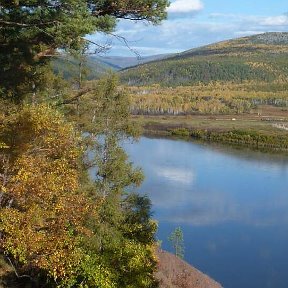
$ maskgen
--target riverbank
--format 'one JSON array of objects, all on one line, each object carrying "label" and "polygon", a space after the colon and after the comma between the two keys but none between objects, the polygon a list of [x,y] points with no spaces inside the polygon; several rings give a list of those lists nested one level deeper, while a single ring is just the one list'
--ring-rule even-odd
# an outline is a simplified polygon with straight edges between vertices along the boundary
[{"label": "riverbank", "polygon": [[208,276],[204,274],[187,263],[174,255],[162,250],[157,251],[157,256],[159,260],[158,265],[158,270],[155,275],[159,282],[159,288],[221,288],[222,286]]},{"label": "riverbank", "polygon": [[[174,255],[162,250],[157,250],[158,265],[158,269],[155,276],[159,282],[159,288],[221,288],[222,286],[218,283],[209,277]],[[0,288],[8,288],[35,287],[30,284],[25,282],[26,279],[17,279],[17,278],[12,268],[1,258],[0,261]]]},{"label": "riverbank", "polygon": [[288,118],[269,115],[267,116],[257,117],[257,115],[245,114],[240,115],[234,115],[208,116],[199,115],[177,116],[133,116],[134,121],[142,126],[145,134],[152,135],[173,136],[179,138],[188,138],[197,139],[210,142],[214,142],[226,144],[239,145],[252,148],[283,151],[288,151],[288,132],[286,128],[288,127]]}]

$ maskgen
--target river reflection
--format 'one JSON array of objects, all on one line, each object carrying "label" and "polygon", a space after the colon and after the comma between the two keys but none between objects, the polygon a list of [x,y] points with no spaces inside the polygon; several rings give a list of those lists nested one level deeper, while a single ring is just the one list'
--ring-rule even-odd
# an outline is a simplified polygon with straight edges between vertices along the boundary
[{"label": "river reflection", "polygon": [[143,138],[137,143],[124,145],[134,164],[143,168],[146,179],[140,189],[140,193],[146,193],[153,202],[154,217],[159,221],[159,228],[158,237],[162,240],[164,249],[171,250],[166,237],[178,226],[182,227],[184,234],[186,260],[219,281],[225,287],[258,288],[267,287],[288,288],[288,280],[288,156],[272,155],[256,152],[223,148],[223,146],[207,146],[190,142],[162,139]]}]

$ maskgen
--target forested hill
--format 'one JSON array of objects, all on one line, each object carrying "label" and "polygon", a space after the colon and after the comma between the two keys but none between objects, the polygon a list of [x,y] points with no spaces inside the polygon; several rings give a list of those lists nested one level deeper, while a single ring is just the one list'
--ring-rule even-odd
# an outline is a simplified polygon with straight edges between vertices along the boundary
[{"label": "forested hill", "polygon": [[59,55],[59,57],[54,59],[52,62],[54,72],[58,75],[62,75],[66,79],[77,79],[79,76],[79,66],[81,62],[81,70],[84,75],[85,79],[90,80],[98,79],[108,74],[112,71],[118,71],[122,69],[146,63],[152,61],[159,60],[169,56],[169,54],[161,54],[150,56],[137,58],[137,56],[132,57],[112,56],[103,56],[95,55],[86,57],[82,57],[82,59],[77,59],[76,57],[65,55]]},{"label": "forested hill", "polygon": [[275,32],[256,35],[225,41],[186,51],[162,60],[155,61],[121,71],[121,81],[132,85],[148,85],[158,83],[165,86],[192,85],[199,82],[206,83],[213,81],[232,82],[236,83],[255,80],[259,81],[270,82],[277,80],[281,81],[288,78],[288,32],[278,33]]},{"label": "forested hill", "polygon": [[71,56],[66,56],[55,58],[52,62],[53,69],[56,75],[60,75],[64,77],[64,79],[73,79],[73,78],[77,79],[79,76],[79,66],[81,62],[81,71],[84,77],[89,80],[98,79],[102,77],[111,71],[118,70],[111,65],[105,63],[101,61],[94,57],[90,57],[84,58],[82,60],[75,58]]},{"label": "forested hill", "polygon": [[101,63],[102,63],[111,67],[115,70],[119,70],[142,64],[149,62],[163,59],[172,55],[173,54],[157,54],[159,55],[145,56],[141,56],[141,54],[138,58],[136,54],[132,57],[116,56],[107,56],[109,55],[103,56],[99,56],[91,57],[92,61],[94,59]]}]

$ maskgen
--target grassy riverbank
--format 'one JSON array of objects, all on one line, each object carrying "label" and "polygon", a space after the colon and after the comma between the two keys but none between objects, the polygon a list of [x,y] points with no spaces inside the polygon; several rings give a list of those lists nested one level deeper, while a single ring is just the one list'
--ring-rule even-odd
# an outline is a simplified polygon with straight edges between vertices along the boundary
[{"label": "grassy riverbank", "polygon": [[241,145],[263,149],[281,150],[288,151],[288,131],[284,129],[288,127],[288,117],[287,113],[277,113],[271,115],[268,113],[264,116],[259,116],[255,114],[227,115],[215,116],[194,115],[184,116],[134,116],[134,120],[144,127],[144,132],[150,134],[163,135],[198,139],[206,141],[237,145]]}]

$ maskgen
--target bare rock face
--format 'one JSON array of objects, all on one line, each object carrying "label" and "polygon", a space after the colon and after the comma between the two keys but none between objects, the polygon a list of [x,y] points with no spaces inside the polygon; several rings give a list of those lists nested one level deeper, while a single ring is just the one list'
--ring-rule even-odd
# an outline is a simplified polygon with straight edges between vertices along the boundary
[{"label": "bare rock face", "polygon": [[222,286],[218,283],[209,277],[193,267],[184,261],[175,256],[167,252],[159,250],[157,253],[158,261],[158,270],[155,275],[160,284],[159,287],[162,288],[222,288]]}]

